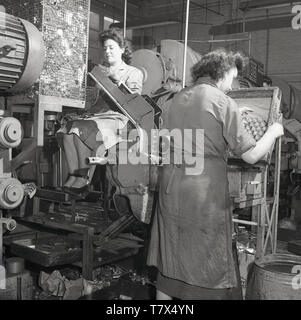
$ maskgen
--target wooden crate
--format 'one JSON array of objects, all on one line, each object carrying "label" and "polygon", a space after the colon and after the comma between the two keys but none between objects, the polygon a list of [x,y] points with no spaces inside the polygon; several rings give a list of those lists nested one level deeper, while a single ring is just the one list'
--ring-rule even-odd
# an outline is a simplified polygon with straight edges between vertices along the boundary
[{"label": "wooden crate", "polygon": [[263,196],[263,189],[264,191],[263,183],[264,181],[263,172],[258,170],[243,170],[239,168],[235,167],[229,167],[228,170],[229,192],[231,197],[234,198],[235,202],[247,201],[247,200],[259,198]]}]

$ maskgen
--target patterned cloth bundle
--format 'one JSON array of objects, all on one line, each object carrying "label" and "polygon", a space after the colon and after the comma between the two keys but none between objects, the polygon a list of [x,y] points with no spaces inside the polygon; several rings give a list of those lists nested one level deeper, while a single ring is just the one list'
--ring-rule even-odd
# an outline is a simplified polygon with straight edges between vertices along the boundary
[{"label": "patterned cloth bundle", "polygon": [[261,117],[257,115],[253,115],[247,112],[243,112],[242,115],[243,124],[250,135],[257,141],[263,136],[267,129],[267,122]]}]

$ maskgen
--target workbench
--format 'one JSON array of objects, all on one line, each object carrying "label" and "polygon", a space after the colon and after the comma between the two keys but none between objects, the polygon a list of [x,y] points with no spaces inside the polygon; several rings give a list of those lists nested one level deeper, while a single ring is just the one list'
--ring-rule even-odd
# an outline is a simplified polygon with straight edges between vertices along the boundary
[{"label": "workbench", "polygon": [[[74,216],[68,212],[50,213],[43,213],[41,212],[34,215],[22,218],[18,223],[24,224],[34,229],[31,233],[18,236],[13,235],[5,239],[5,244],[10,246],[12,253],[34,263],[47,267],[49,267],[66,264],[72,264],[82,268],[82,277],[88,280],[93,280],[93,269],[101,265],[107,264],[137,254],[140,247],[142,248],[141,239],[131,235],[122,233],[122,229],[134,222],[135,218],[131,215],[125,215],[114,221],[107,219],[107,217],[101,218],[97,221],[92,219],[81,219],[80,215],[76,215],[73,222]],[[66,243],[68,250],[65,249],[61,251],[54,248],[46,248],[38,249],[37,247],[43,239],[49,239],[54,243],[53,241]]]}]

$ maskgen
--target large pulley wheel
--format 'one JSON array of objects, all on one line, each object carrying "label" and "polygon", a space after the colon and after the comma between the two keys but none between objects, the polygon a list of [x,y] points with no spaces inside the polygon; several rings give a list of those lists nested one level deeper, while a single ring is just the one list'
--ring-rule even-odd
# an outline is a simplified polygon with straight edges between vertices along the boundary
[{"label": "large pulley wheel", "polygon": [[131,64],[141,70],[143,74],[144,78],[142,93],[150,96],[159,89],[161,88],[164,81],[165,80],[164,75],[164,63],[159,53],[146,49],[140,49],[133,52],[132,56],[132,60]]},{"label": "large pulley wheel", "polygon": [[[181,81],[183,80],[184,54],[184,44],[180,42],[175,40],[166,39],[161,41],[161,50],[160,52],[165,62],[168,73],[169,73],[169,77],[173,78],[174,80]],[[191,73],[191,68],[201,59],[201,55],[195,51],[188,47],[187,50],[185,72],[185,85],[188,86],[193,83],[193,79]]]},{"label": "large pulley wheel", "polygon": [[19,206],[21,203],[23,199],[24,195],[24,189],[20,181],[14,178],[10,178],[4,179],[0,179],[0,208],[5,209],[13,209]]},{"label": "large pulley wheel", "polygon": [[5,148],[15,148],[20,145],[22,138],[22,128],[20,122],[16,118],[10,117],[6,117],[4,118],[0,118],[0,147]]}]

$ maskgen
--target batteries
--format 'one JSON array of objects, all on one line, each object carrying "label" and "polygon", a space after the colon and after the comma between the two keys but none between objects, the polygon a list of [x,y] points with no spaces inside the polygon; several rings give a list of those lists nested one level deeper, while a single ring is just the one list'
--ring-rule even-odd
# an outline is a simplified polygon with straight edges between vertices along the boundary
[{"label": "batteries", "polygon": [[242,114],[242,120],[245,128],[248,133],[257,141],[263,136],[267,129],[267,123],[263,118],[259,116],[255,116],[246,112]]}]

